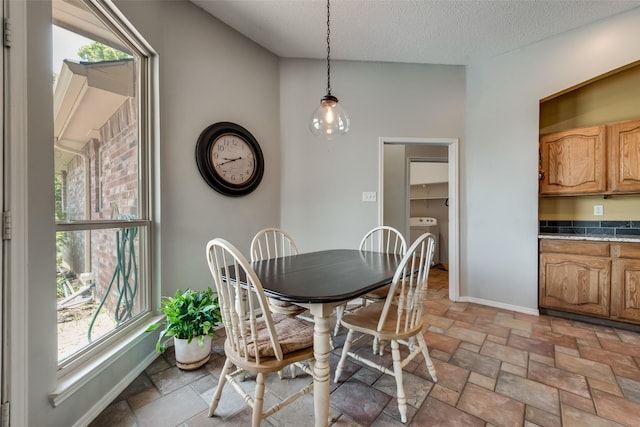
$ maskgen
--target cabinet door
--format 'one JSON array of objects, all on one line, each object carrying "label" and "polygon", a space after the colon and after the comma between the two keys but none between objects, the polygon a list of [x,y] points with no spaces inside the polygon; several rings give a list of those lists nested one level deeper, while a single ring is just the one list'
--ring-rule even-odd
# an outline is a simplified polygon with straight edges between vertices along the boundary
[{"label": "cabinet door", "polygon": [[615,123],[608,126],[609,152],[609,192],[614,193],[636,193],[640,192],[640,120],[632,120],[623,122]]},{"label": "cabinet door", "polygon": [[600,258],[576,255],[568,255],[553,253],[541,253],[540,258],[540,293],[539,298],[541,307],[560,309],[573,312],[602,316],[609,316],[610,299],[611,263],[610,258]]},{"label": "cabinet door", "polygon": [[640,322],[640,259],[616,259],[613,264],[611,294],[611,317],[636,322]]},{"label": "cabinet door", "polygon": [[582,194],[601,193],[606,192],[606,141],[605,126],[594,126],[549,134],[541,136],[539,145],[541,161],[541,167],[544,174],[540,183],[540,195]]}]

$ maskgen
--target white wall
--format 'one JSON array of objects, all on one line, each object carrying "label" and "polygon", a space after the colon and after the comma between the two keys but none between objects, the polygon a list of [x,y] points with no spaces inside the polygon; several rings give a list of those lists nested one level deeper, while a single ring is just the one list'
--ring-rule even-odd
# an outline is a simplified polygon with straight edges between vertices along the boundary
[{"label": "white wall", "polygon": [[[252,235],[265,225],[279,225],[280,194],[279,89],[278,58],[241,36],[188,1],[116,1],[115,3],[159,54],[160,141],[155,172],[161,177],[157,195],[161,202],[157,211],[158,228],[155,230],[163,245],[155,281],[162,281],[161,295],[173,294],[176,288],[203,288],[212,284],[204,252],[206,242],[217,235],[228,239],[247,252]],[[112,365],[54,409],[47,396],[56,388],[56,330],[55,318],[52,88],[51,88],[51,1],[19,2],[26,10],[26,30],[22,31],[23,21],[12,22],[24,37],[14,41],[13,53],[23,52],[18,46],[24,46],[28,61],[15,74],[25,74],[27,79],[27,99],[14,100],[17,104],[25,104],[27,139],[16,143],[26,150],[27,167],[20,169],[18,181],[10,183],[15,194],[15,189],[27,188],[25,251],[11,254],[23,260],[27,271],[13,272],[17,279],[12,284],[26,282],[20,290],[25,294],[26,306],[12,307],[14,318],[24,311],[24,322],[9,325],[14,340],[11,343],[10,376],[13,426],[69,427],[79,422],[86,425],[86,416],[116,396],[113,390],[153,352],[154,338],[146,336]],[[204,183],[195,164],[195,143],[203,128],[217,121],[234,121],[249,129],[261,144],[267,165],[261,186],[247,197],[230,199],[215,192]],[[11,344],[25,338],[23,349]]]},{"label": "white wall", "polygon": [[618,17],[547,40],[467,68],[467,143],[461,151],[461,225],[461,295],[537,310],[538,281],[537,232],[537,158],[539,99],[621,66],[640,59],[640,8]]},{"label": "white wall", "polygon": [[[160,220],[162,285],[162,295],[173,294],[178,288],[213,286],[204,253],[205,245],[212,238],[221,236],[248,254],[251,238],[260,228],[279,225],[280,195],[279,92],[278,58],[223,24],[191,3],[185,1],[155,2],[125,0],[116,3],[160,55],[160,178],[161,216]],[[200,134],[208,125],[221,121],[239,123],[252,133],[261,146],[265,159],[265,172],[260,186],[250,195],[234,198],[221,195],[209,187],[201,177],[195,162],[195,145]]]},{"label": "white wall", "polygon": [[347,135],[328,142],[317,139],[311,135],[307,125],[312,112],[324,93],[326,85],[326,62],[314,60],[285,60],[281,61],[282,202],[281,224],[296,240],[301,251],[310,251],[333,247],[356,248],[366,230],[378,225],[378,203],[362,202],[362,191],[378,191],[379,175],[379,137],[444,138],[460,138],[464,143],[465,71],[462,66],[451,66],[332,61],[331,91],[343,104],[351,119],[351,129]]}]

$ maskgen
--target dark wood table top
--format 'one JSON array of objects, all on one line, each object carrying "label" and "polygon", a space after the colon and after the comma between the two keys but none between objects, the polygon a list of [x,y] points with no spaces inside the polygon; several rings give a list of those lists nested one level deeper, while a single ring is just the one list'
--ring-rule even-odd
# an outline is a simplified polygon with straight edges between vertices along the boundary
[{"label": "dark wood table top", "polygon": [[397,267],[401,260],[400,255],[344,249],[337,249],[306,253],[287,257],[252,262],[252,266],[262,283],[266,295],[284,301],[296,303],[332,303],[351,300],[391,282]]}]

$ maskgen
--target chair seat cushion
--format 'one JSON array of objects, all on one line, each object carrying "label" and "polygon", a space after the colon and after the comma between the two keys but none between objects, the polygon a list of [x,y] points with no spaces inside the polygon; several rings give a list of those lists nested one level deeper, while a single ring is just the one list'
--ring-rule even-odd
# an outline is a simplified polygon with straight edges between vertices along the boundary
[{"label": "chair seat cushion", "polygon": [[268,303],[272,312],[277,313],[293,315],[298,314],[306,310],[304,308],[289,302],[283,301],[273,298],[268,298]]},{"label": "chair seat cushion", "polygon": [[391,283],[375,290],[367,293],[365,296],[366,299],[375,300],[385,300],[391,287]]},{"label": "chair seat cushion", "polygon": [[[306,348],[313,347],[313,333],[314,325],[296,318],[274,313],[272,317],[278,341],[279,341],[283,354],[291,353]],[[256,357],[256,347],[260,356],[268,356],[273,357],[275,354],[264,320],[257,323],[257,341],[248,343],[249,356]]]},{"label": "chair seat cushion", "polygon": [[[366,294],[363,298],[376,301],[383,301],[386,299],[389,292],[391,288],[392,284],[388,284]],[[396,289],[395,295],[397,296],[400,292],[402,281]]]}]

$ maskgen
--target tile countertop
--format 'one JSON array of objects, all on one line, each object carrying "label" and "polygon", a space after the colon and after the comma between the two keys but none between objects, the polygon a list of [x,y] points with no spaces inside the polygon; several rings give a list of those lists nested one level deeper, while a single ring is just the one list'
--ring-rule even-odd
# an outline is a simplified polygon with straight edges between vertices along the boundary
[{"label": "tile countertop", "polygon": [[542,233],[538,235],[539,239],[573,240],[576,241],[591,241],[614,242],[619,242],[640,243],[640,235],[619,235],[615,236],[605,235],[595,235],[573,234],[549,233]]}]

